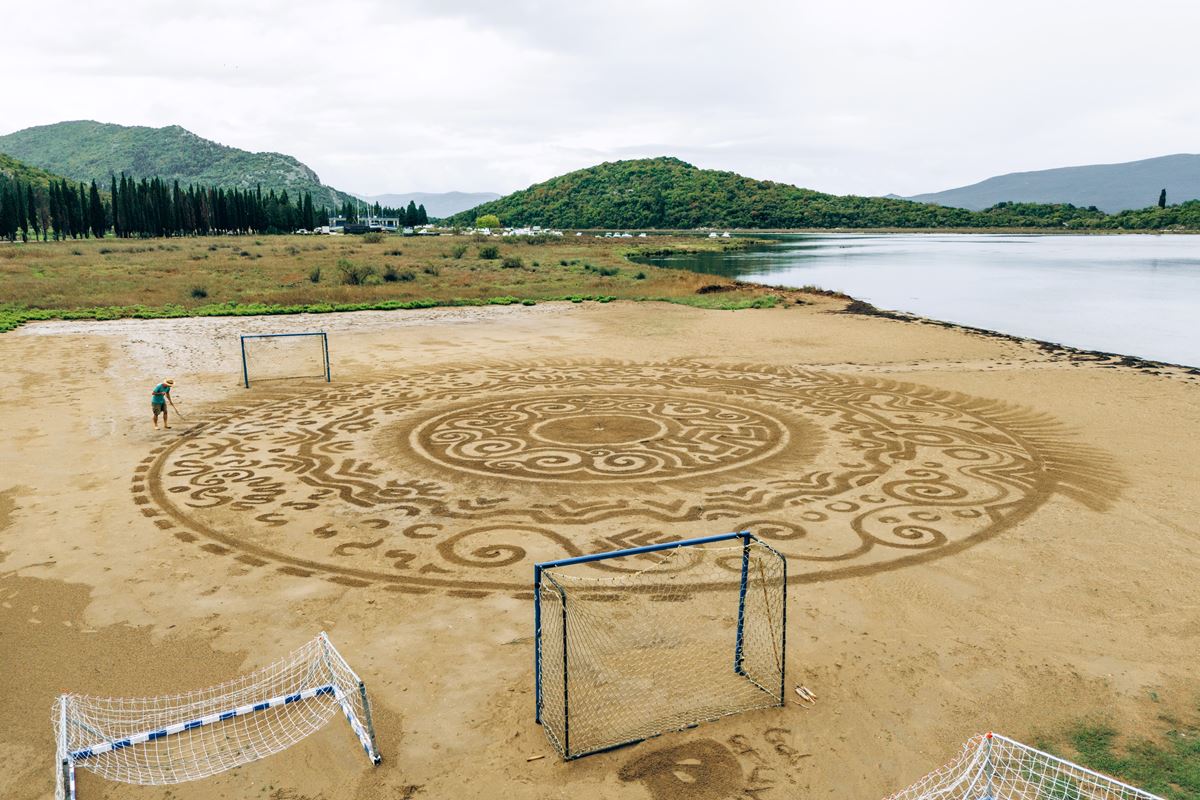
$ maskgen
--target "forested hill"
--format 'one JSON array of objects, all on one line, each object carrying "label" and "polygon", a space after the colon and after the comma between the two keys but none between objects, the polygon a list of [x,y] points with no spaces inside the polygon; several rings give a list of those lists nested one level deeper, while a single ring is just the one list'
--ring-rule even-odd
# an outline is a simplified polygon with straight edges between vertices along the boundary
[{"label": "forested hill", "polygon": [[61,182],[62,178],[45,170],[32,166],[0,152],[0,176],[10,181],[31,185],[38,188],[47,188],[52,181]]},{"label": "forested hill", "polygon": [[1029,227],[1082,229],[1103,228],[1157,229],[1175,227],[1200,228],[1200,201],[1109,216],[1098,210],[1072,206],[1004,203],[980,212],[889,198],[831,195],[781,183],[756,180],[730,172],[700,169],[673,157],[661,158],[609,162],[563,175],[450,217],[451,224],[469,225],[481,214],[495,214],[505,226],[534,225],[565,228],[639,228],[662,229],[727,228],[884,228]]},{"label": "forested hill", "polygon": [[263,191],[288,192],[293,198],[309,192],[315,204],[337,207],[353,197],[322,184],[315,172],[291,156],[271,152],[254,153],[227,146],[202,138],[179,126],[157,128],[115,125],[89,121],[71,121],[29,128],[0,137],[0,151],[23,162],[78,181],[108,186],[111,176],[125,174],[136,179],[157,177],[169,184],[177,180],[181,184],[213,185],[233,189],[253,189],[260,185]]}]

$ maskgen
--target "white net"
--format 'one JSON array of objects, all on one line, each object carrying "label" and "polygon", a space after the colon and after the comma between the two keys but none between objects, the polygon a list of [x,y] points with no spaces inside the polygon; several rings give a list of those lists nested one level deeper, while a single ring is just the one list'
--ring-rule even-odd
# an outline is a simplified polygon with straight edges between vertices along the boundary
[{"label": "white net", "polygon": [[549,738],[563,758],[572,758],[748,710],[783,704],[786,564],[780,554],[755,540],[735,539],[711,545],[694,545],[543,570],[539,583],[539,717]]},{"label": "white net", "polygon": [[251,385],[257,381],[291,378],[327,378],[327,339],[324,333],[305,333],[301,334],[287,334],[246,336],[241,339],[244,356],[244,378]]},{"label": "white net", "polygon": [[372,762],[379,763],[364,686],[323,633],[287,657],[254,672],[212,688],[177,695],[147,698],[102,698],[71,694],[60,696],[52,713],[58,751],[57,799],[74,798],[74,769],[83,767],[109,780],[135,784],[164,785],[203,778],[275,754],[322,728],[334,715],[343,714]]},{"label": "white net", "polygon": [[1163,800],[1157,796],[997,734],[978,735],[968,741],[957,758],[886,800]]}]

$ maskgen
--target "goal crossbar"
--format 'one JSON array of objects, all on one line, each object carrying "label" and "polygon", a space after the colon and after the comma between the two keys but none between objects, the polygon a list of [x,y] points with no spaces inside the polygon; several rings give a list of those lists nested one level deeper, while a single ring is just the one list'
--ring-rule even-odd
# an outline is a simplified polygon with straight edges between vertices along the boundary
[{"label": "goal crossbar", "polygon": [[[173,752],[130,757],[129,763],[107,761],[142,746],[151,746],[177,736],[200,734],[205,728],[244,721],[258,714],[330,697],[346,719],[363,750],[373,764],[380,764],[365,686],[323,632],[282,661],[213,689],[173,697],[118,700],[64,694],[57,700],[54,716],[58,748],[57,799],[72,800],[76,797],[75,767],[87,768],[113,780],[154,785],[169,784],[211,775],[278,751],[324,726],[328,712],[313,711],[294,721],[294,730],[280,731],[278,720],[264,722],[268,729],[257,742],[251,737],[235,747],[233,756],[214,755],[211,763],[187,763],[187,757]],[[220,696],[239,697],[271,684],[272,679],[277,683],[307,683],[301,688],[230,707],[220,707]],[[147,716],[159,721],[175,716],[183,719],[126,733],[138,716]],[[196,716],[183,714],[189,706],[219,709]],[[121,735],[113,736],[105,730],[121,729]]]}]

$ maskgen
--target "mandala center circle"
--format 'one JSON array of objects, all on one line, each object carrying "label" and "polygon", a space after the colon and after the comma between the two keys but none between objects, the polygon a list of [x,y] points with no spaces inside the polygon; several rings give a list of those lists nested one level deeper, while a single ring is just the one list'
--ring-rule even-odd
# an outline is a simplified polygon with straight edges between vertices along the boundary
[{"label": "mandala center circle", "polygon": [[758,461],[785,448],[790,432],[779,420],[759,411],[698,396],[665,396],[626,394],[563,394],[548,396],[525,396],[468,406],[440,414],[417,425],[409,434],[410,450],[445,468],[502,478],[546,482],[658,480],[713,473]]},{"label": "mandala center circle", "polygon": [[621,414],[599,414],[582,416],[570,416],[547,420],[534,424],[530,429],[531,436],[539,440],[553,444],[592,446],[612,446],[641,443],[666,435],[668,431],[667,426],[660,420]]}]

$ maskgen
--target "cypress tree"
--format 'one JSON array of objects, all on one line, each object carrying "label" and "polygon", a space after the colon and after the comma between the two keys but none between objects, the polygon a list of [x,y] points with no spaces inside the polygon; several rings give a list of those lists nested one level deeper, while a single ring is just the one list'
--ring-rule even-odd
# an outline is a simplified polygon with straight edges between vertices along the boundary
[{"label": "cypress tree", "polygon": [[35,242],[38,236],[40,226],[39,223],[38,206],[32,184],[26,184],[26,206],[28,218],[32,229],[33,227]]},{"label": "cypress tree", "polygon": [[423,204],[419,205],[417,210],[418,214],[418,225],[425,225],[429,223],[428,215],[425,208]]},{"label": "cypress tree", "polygon": [[107,227],[104,207],[95,181],[92,181],[89,192],[89,219],[91,231],[93,236],[98,239],[102,239],[105,235]]},{"label": "cypress tree", "polygon": [[417,225],[418,215],[416,204],[411,199],[405,211],[404,224],[407,227],[411,227]]},{"label": "cypress tree", "polygon": [[1165,208],[1167,204],[1166,191],[1164,187],[1160,193],[1158,200],[1158,208]]}]

